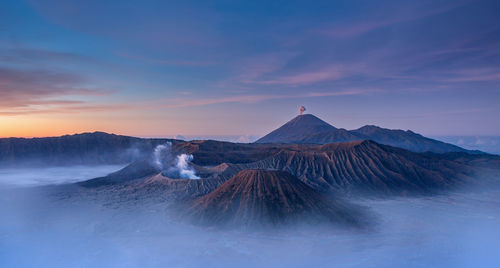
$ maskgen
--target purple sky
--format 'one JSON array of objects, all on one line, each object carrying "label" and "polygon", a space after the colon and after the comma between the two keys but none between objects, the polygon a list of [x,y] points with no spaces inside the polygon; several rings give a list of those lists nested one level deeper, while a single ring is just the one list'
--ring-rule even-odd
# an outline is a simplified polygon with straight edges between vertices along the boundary
[{"label": "purple sky", "polygon": [[0,3],[0,136],[40,136],[98,130],[140,136],[197,135],[262,135],[295,116],[300,105],[337,127],[352,129],[369,123],[390,128],[410,129],[426,135],[500,135],[500,2],[496,1],[288,1],[182,1],[76,1],[69,0],[19,1],[5,0]]}]

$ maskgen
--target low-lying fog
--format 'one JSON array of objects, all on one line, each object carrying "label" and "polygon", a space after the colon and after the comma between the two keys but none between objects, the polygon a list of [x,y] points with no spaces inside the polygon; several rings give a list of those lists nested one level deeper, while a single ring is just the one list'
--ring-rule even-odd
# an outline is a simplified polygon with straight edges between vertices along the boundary
[{"label": "low-lying fog", "polygon": [[128,206],[124,205],[105,205],[95,202],[47,197],[47,188],[24,188],[17,189],[0,189],[0,267],[335,267],[498,267],[500,260],[498,253],[500,246],[500,191],[494,190],[457,193],[435,197],[401,198],[386,200],[350,200],[359,204],[369,207],[375,216],[376,223],[371,230],[323,230],[307,229],[247,233],[240,231],[224,231],[194,227],[175,222],[168,215],[165,204]]},{"label": "low-lying fog", "polygon": [[101,165],[97,166],[60,166],[40,168],[22,168],[18,167],[14,168],[0,168],[0,187],[5,186],[36,186],[56,184],[71,183],[82,181],[106,175],[110,173],[118,170],[124,167],[124,165]]}]

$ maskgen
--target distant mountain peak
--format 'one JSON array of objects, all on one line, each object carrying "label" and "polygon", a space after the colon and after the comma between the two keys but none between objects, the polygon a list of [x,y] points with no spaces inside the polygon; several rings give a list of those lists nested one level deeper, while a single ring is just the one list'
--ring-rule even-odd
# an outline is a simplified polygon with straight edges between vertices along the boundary
[{"label": "distant mountain peak", "polygon": [[358,129],[367,129],[365,130],[372,129],[381,129],[381,127],[374,125],[366,125]]},{"label": "distant mountain peak", "polygon": [[271,143],[275,142],[280,143],[284,142],[285,143],[293,141],[299,141],[302,137],[316,133],[321,132],[331,131],[337,129],[331,125],[317,117],[311,114],[303,114],[297,116],[283,125],[279,128],[273,131],[255,142],[260,143]]},{"label": "distant mountain peak", "polygon": [[437,153],[456,152],[472,152],[454,145],[431,139],[423,136],[410,130],[390,129],[383,128],[375,125],[366,125],[358,129],[352,130],[338,129],[311,114],[304,114],[296,117],[277,129],[255,142],[257,143],[279,143],[312,144],[323,144],[341,142],[347,142],[363,140],[372,140],[378,143],[402,148],[416,152],[433,152]]},{"label": "distant mountain peak", "polygon": [[326,122],[312,114],[301,114],[303,115],[298,115],[284,125],[298,125],[301,127],[311,126],[312,127],[320,127],[332,129],[332,128],[335,129],[335,127]]}]

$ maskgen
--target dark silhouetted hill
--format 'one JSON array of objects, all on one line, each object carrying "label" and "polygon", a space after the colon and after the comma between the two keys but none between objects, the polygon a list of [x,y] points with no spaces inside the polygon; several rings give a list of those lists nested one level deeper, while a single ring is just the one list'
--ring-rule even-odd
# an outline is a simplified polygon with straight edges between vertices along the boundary
[{"label": "dark silhouetted hill", "polygon": [[80,164],[84,165],[103,164],[118,164],[129,163],[135,159],[140,159],[146,154],[150,153],[155,146],[166,142],[168,140],[162,139],[145,139],[133,137],[110,134],[102,132],[95,132],[91,133],[86,133],[56,137],[36,138],[0,138],[0,166],[18,165],[22,164],[41,165],[71,165]]}]

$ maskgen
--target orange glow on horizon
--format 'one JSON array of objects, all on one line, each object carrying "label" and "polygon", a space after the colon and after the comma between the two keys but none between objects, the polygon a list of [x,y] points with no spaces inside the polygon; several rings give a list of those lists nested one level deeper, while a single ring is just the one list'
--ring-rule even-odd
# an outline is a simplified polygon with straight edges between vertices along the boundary
[{"label": "orange glow on horizon", "polygon": [[94,131],[96,130],[85,125],[81,126],[77,126],[74,122],[69,122],[65,120],[61,120],[46,118],[35,118],[14,116],[16,117],[0,117],[0,138],[13,137],[22,137],[26,138],[59,136],[69,134]]},{"label": "orange glow on horizon", "polygon": [[[225,125],[223,121],[215,121],[200,119],[192,119],[178,118],[174,115],[168,117],[156,118],[152,116],[132,115],[108,115],[73,114],[69,115],[47,115],[5,116],[0,116],[0,138],[17,137],[25,138],[42,137],[50,137],[82,133],[99,131],[121,135],[150,138],[168,138],[177,135],[191,136],[204,135],[208,136],[229,135],[244,135],[247,133],[234,133],[234,126],[230,124]],[[241,132],[245,129],[239,129]]]}]

